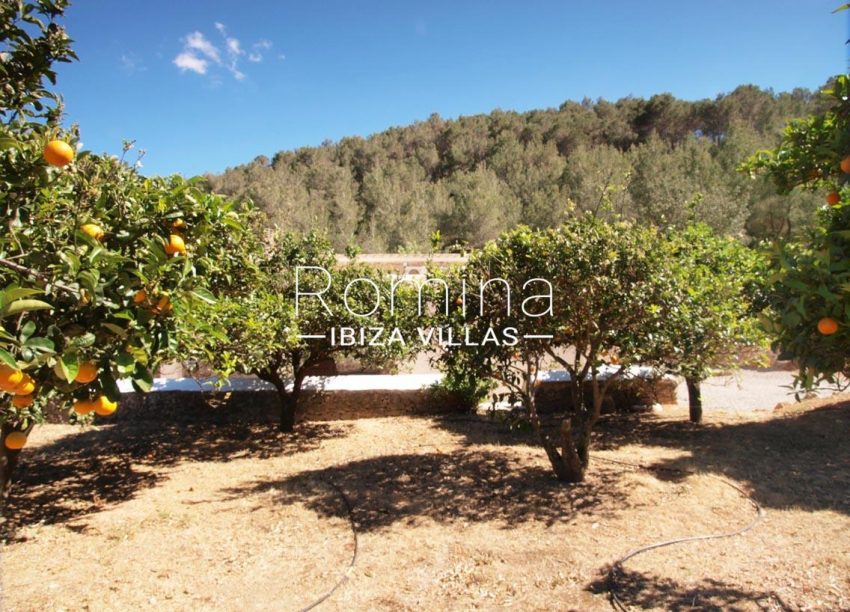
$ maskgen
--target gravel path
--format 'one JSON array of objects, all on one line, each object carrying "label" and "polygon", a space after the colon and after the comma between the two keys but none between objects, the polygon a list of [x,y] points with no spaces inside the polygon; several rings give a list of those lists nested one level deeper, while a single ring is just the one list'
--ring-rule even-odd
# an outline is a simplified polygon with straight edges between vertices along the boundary
[{"label": "gravel path", "polygon": [[[793,383],[794,371],[778,370],[756,370],[744,369],[731,376],[713,376],[702,383],[703,409],[710,410],[743,411],[772,409],[779,403],[794,403],[795,399],[790,387]],[[681,406],[687,406],[687,391],[683,382],[677,389],[678,401]],[[833,394],[832,390],[823,388],[817,394],[820,398]]]}]

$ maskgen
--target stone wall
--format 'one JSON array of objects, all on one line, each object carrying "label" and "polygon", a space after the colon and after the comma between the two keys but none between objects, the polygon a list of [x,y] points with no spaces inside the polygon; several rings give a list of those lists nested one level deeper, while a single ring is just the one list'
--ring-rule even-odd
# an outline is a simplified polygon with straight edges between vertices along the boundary
[{"label": "stone wall", "polygon": [[[225,420],[245,419],[274,422],[278,419],[278,410],[275,392],[266,390],[238,390],[225,392],[171,391],[165,390],[147,394],[125,393],[118,411],[103,422],[142,419],[165,419],[188,422],[202,417]],[[435,415],[460,411],[460,401],[444,393],[435,394],[430,388],[397,390],[385,389],[373,389],[318,391],[304,391],[298,418],[320,421],[411,415]],[[603,408],[607,411],[633,409],[636,405],[676,404],[676,380],[668,378],[655,381],[628,381],[612,388],[609,400]],[[569,409],[569,394],[568,383],[560,381],[544,383],[537,395],[541,412],[553,412]]]}]

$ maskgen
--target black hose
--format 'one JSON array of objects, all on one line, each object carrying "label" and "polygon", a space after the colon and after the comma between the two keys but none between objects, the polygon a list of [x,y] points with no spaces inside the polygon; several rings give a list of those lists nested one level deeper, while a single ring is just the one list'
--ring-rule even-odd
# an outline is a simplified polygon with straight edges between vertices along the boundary
[{"label": "black hose", "polygon": [[347,582],[354,567],[357,558],[359,542],[353,512],[353,507],[349,499],[341,488],[332,481],[323,479],[319,479],[324,483],[333,488],[342,500],[346,508],[353,540],[353,552],[348,564],[342,575],[334,585],[320,597],[307,606],[300,609],[299,612],[306,612],[315,608],[332,596],[341,586]]},{"label": "black hose", "polygon": [[762,520],[764,512],[761,506],[741,487],[723,478],[709,474],[705,474],[695,471],[659,466],[649,466],[610,459],[594,455],[593,458],[601,461],[649,471],[664,471],[681,474],[692,475],[703,475],[720,482],[732,488],[748,500],[756,510],[756,516],[748,524],[732,532],[717,534],[707,534],[681,537],[652,543],[633,550],[616,560],[609,569],[606,580],[610,603],[614,609],[626,612],[628,609],[617,594],[617,578],[622,572],[622,567],[625,562],[638,555],[651,550],[687,542],[727,538],[741,535],[751,530]]},{"label": "black hose", "polygon": [[[628,610],[617,594],[617,579],[622,571],[623,564],[630,559],[647,551],[687,542],[727,538],[741,535],[751,530],[762,520],[764,512],[761,506],[741,487],[723,478],[716,476],[695,471],[661,466],[649,466],[606,458],[593,454],[593,459],[609,463],[650,471],[663,471],[680,474],[691,475],[703,475],[718,481],[727,486],[732,488],[749,501],[756,511],[756,516],[747,524],[741,528],[732,532],[719,534],[707,534],[681,537],[663,541],[654,542],[633,550],[616,560],[611,566],[608,572],[606,581],[609,594],[609,600],[613,608],[623,611]],[[486,422],[478,419],[460,417],[452,420]]]}]

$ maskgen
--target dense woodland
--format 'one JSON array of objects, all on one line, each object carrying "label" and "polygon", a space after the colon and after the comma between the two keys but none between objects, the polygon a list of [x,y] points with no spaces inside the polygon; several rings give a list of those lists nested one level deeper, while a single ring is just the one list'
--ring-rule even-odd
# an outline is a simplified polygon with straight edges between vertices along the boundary
[{"label": "dense woodland", "polygon": [[621,216],[661,227],[679,226],[702,220],[717,231],[746,241],[793,236],[804,230],[812,209],[822,201],[812,193],[777,194],[776,186],[764,178],[754,179],[736,170],[739,163],[751,153],[777,144],[786,121],[822,110],[821,95],[802,89],[779,94],[753,86],[742,86],[713,100],[685,101],[664,93],[647,99],[630,97],[611,102],[604,100],[563,103],[559,108],[520,113],[501,111],[449,120],[433,115],[426,120],[363,138],[350,136],[338,142],[280,152],[208,177],[212,190],[253,200],[274,223],[293,230],[326,229],[338,250],[353,244],[367,251],[406,252],[431,249],[434,232],[439,229],[442,249],[477,246],[521,222],[534,227],[553,226],[580,210],[606,217]]}]

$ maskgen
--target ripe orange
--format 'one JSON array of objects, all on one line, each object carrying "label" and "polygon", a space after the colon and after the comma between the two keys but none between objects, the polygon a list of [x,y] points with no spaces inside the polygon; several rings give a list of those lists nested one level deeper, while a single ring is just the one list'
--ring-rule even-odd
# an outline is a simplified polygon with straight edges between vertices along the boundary
[{"label": "ripe orange", "polygon": [[170,302],[170,298],[166,295],[162,295],[164,296],[160,297],[154,309],[155,313],[166,313],[172,311],[172,306]]},{"label": "ripe orange", "polygon": [[0,366],[0,389],[9,393],[13,392],[15,388],[23,379],[24,375],[22,371],[4,364]]},{"label": "ripe orange", "polygon": [[81,226],[81,231],[96,240],[101,240],[105,234],[103,230],[99,225],[93,223],[89,223]]},{"label": "ripe orange", "polygon": [[76,414],[81,415],[86,415],[90,413],[95,410],[95,402],[90,400],[86,400],[76,400],[73,405],[73,409]]},{"label": "ripe orange", "polygon": [[848,156],[841,160],[840,164],[840,168],[842,172],[850,174],[850,156]]},{"label": "ripe orange", "polygon": [[80,365],[75,381],[83,384],[87,384],[93,381],[97,378],[99,372],[97,366],[93,363],[89,362],[85,362]]},{"label": "ripe orange", "polygon": [[139,304],[145,302],[147,299],[147,294],[145,290],[141,289],[134,294],[133,301],[134,303]]},{"label": "ripe orange", "polygon": [[110,400],[105,395],[101,395],[92,402],[96,413],[101,416],[108,416],[114,413],[117,408],[117,403]]},{"label": "ripe orange", "polygon": [[17,395],[12,398],[11,402],[14,407],[19,408],[24,408],[28,407],[32,404],[34,400],[32,395]]},{"label": "ripe orange", "polygon": [[182,237],[176,234],[171,234],[165,245],[165,250],[168,255],[172,255],[178,253],[185,255],[186,253],[186,249],[184,241]]},{"label": "ripe orange", "polygon": [[827,336],[836,333],[838,330],[838,324],[836,320],[832,318],[828,317],[824,317],[819,320],[817,326],[818,331],[823,335]]},{"label": "ripe orange", "polygon": [[63,167],[72,161],[75,155],[74,149],[66,142],[59,140],[51,140],[46,146],[43,152],[44,159],[51,165],[59,167]]},{"label": "ripe orange", "polygon": [[826,196],[826,200],[829,205],[833,206],[837,205],[840,201],[840,197],[839,193],[833,191]]},{"label": "ripe orange", "polygon": [[28,375],[24,373],[23,378],[19,384],[13,389],[12,393],[15,395],[30,395],[35,391],[36,387],[35,381]]},{"label": "ripe orange", "polygon": [[19,450],[23,448],[27,441],[27,436],[23,432],[17,431],[13,431],[6,436],[4,443],[7,448],[11,450]]}]

